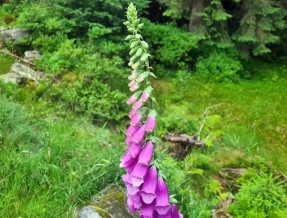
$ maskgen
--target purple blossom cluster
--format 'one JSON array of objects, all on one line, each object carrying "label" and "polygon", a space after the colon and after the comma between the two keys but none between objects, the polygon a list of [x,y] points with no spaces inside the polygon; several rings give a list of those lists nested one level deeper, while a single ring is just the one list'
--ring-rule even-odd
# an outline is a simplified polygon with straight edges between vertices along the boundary
[{"label": "purple blossom cluster", "polygon": [[[132,106],[132,109],[128,116],[131,118],[130,125],[127,129],[126,134],[126,143],[128,147],[127,151],[121,159],[121,163],[120,166],[128,172],[122,176],[124,182],[127,188],[127,203],[131,212],[134,213],[138,210],[141,215],[141,218],[182,218],[183,216],[179,212],[176,204],[172,205],[170,204],[169,197],[168,188],[163,178],[159,177],[158,172],[155,166],[150,166],[153,157],[154,149],[153,143],[148,139],[148,135],[154,131],[156,122],[154,113],[151,112],[148,116],[146,123],[142,121],[144,113],[141,110],[145,102],[149,100],[151,93],[151,89],[147,88],[144,92],[139,91],[135,93],[127,100],[127,104]],[[143,79],[136,78],[134,72],[128,77],[131,81],[129,85],[130,87],[137,86]]]}]

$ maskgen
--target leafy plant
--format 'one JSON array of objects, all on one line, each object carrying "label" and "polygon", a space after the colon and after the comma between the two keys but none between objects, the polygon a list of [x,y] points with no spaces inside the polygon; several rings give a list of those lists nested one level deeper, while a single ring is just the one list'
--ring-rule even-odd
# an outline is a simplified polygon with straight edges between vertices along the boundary
[{"label": "leafy plant", "polygon": [[199,57],[197,62],[196,65],[196,73],[198,77],[198,78],[202,79],[206,81],[225,82],[237,82],[239,78],[238,74],[243,68],[240,62],[237,60],[228,56],[226,53],[222,52],[212,52],[207,58],[201,57]]},{"label": "leafy plant", "polygon": [[279,180],[279,176],[275,176],[271,173],[262,173],[258,175],[257,173],[253,173],[253,175],[248,174],[239,180],[240,184],[239,192],[235,196],[237,201],[231,205],[230,210],[231,214],[237,217],[283,217],[287,215],[287,191],[285,182]]}]

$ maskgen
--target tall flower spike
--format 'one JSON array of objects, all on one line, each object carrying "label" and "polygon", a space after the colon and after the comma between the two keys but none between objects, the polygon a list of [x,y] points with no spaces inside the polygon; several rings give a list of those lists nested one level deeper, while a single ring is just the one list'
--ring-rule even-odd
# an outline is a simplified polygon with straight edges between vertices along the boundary
[{"label": "tall flower spike", "polygon": [[159,215],[166,215],[171,210],[171,206],[169,200],[169,196],[168,189],[166,184],[162,178],[159,178],[158,181],[158,183],[156,191],[156,196],[155,209]]},{"label": "tall flower spike", "polygon": [[[127,170],[127,174],[122,177],[127,187],[128,206],[133,213],[138,209],[142,218],[180,218],[183,216],[178,213],[177,206],[171,207],[169,200],[168,187],[162,178],[158,178],[158,171],[154,165],[149,170],[149,166],[153,156],[154,148],[153,144],[149,141],[150,133],[155,130],[156,122],[156,111],[151,108],[152,104],[148,104],[143,108],[144,103],[148,101],[155,102],[155,100],[152,96],[152,88],[151,83],[147,78],[150,76],[156,77],[150,70],[149,60],[150,56],[148,52],[148,44],[142,38],[140,34],[144,25],[137,16],[137,10],[133,3],[128,6],[127,15],[128,21],[124,22],[130,34],[125,39],[129,41],[130,47],[130,61],[128,65],[133,69],[132,73],[128,76],[130,91],[135,92],[127,101],[127,105],[134,105],[128,116],[132,119],[126,133],[127,137],[126,142],[129,146],[127,153],[121,159],[121,166]],[[148,141],[145,145],[142,150],[142,142]],[[147,117],[146,122],[142,122],[143,117]],[[141,88],[144,91],[136,91]],[[151,112],[147,116],[147,111]]]}]

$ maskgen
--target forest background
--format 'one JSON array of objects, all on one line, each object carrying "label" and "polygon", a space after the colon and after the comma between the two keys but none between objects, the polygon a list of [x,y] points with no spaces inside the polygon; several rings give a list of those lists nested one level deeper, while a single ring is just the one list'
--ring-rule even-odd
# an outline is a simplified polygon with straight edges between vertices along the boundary
[{"label": "forest background", "polygon": [[[157,122],[157,136],[161,138],[168,133],[177,132],[195,135],[200,131],[206,146],[200,149],[191,149],[179,155],[171,143],[159,143],[157,149],[160,154],[160,163],[164,169],[170,191],[185,217],[210,217],[220,202],[228,199],[231,193],[236,198],[225,212],[235,217],[287,217],[287,190],[282,175],[287,173],[287,67],[287,3],[283,0],[133,0],[144,23],[142,34],[150,49],[152,70],[157,77],[152,81],[158,101],[157,108],[160,113]],[[4,48],[20,57],[28,50],[36,50],[42,54],[41,60],[35,61],[36,69],[48,74],[51,80],[37,84],[30,82],[18,85],[0,83],[0,166],[0,214],[4,217],[70,217],[75,215],[75,209],[85,205],[91,197],[110,184],[122,184],[118,161],[126,149],[122,133],[128,124],[126,100],[129,96],[127,77],[131,72],[127,66],[129,59],[129,45],[124,40],[127,33],[123,24],[129,0],[51,0],[47,1],[31,0],[0,0],[0,26],[7,28],[27,28],[30,35],[18,41],[7,41]],[[248,170],[244,175],[224,181],[218,175],[227,168]],[[15,61],[12,57],[0,53],[0,74],[7,74]]]}]

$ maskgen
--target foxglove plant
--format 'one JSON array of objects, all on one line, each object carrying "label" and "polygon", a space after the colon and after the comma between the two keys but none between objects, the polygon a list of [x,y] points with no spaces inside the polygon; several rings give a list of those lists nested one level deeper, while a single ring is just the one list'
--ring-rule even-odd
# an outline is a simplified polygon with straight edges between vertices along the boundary
[{"label": "foxglove plant", "polygon": [[139,211],[141,218],[157,218],[161,217],[170,218],[180,218],[184,216],[179,213],[176,205],[171,205],[169,198],[168,188],[163,178],[159,177],[158,169],[154,166],[151,166],[154,151],[153,136],[156,124],[156,119],[157,113],[152,107],[152,102],[156,100],[151,96],[153,90],[148,76],[156,76],[150,71],[149,62],[148,44],[142,38],[139,31],[143,28],[143,24],[138,20],[136,7],[131,3],[128,8],[127,13],[127,17],[128,21],[124,22],[130,33],[126,38],[130,44],[130,61],[128,65],[133,69],[128,78],[129,82],[130,91],[136,92],[125,102],[132,107],[129,116],[131,118],[130,125],[127,129],[126,134],[126,143],[128,147],[127,151],[124,156],[120,159],[121,163],[120,166],[128,172],[122,177],[127,187],[127,203],[129,208],[132,213]]}]

